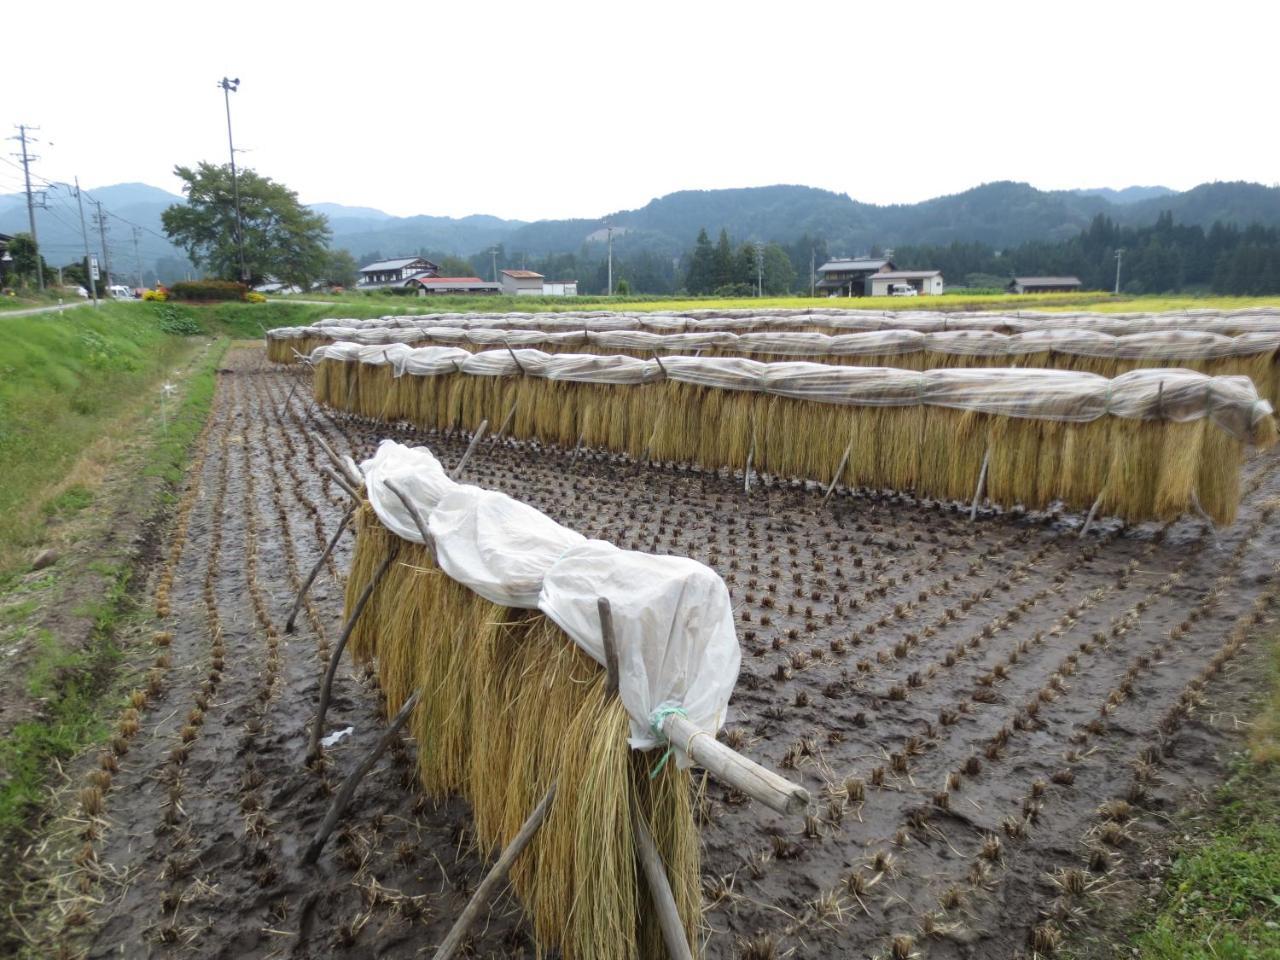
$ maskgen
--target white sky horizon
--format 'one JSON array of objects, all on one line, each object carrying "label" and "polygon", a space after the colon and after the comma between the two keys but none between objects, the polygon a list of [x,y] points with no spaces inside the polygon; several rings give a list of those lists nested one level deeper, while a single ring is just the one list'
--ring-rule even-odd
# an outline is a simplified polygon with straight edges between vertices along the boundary
[{"label": "white sky horizon", "polygon": [[[1069,6],[984,2],[963,6],[925,0],[903,11],[803,1],[785,8],[752,2],[604,4],[564,0],[532,7],[499,1],[477,10],[437,10],[362,20],[362,9],[323,0],[303,8],[226,0],[215,9],[135,0],[104,6],[71,0],[60,30],[30,4],[6,12],[6,76],[0,123],[37,125],[33,175],[95,186],[137,181],[180,193],[173,166],[228,160],[221,76],[242,79],[230,102],[239,162],[291,187],[303,202],[372,207],[396,216],[485,214],[519,220],[602,216],[677,191],[790,183],[825,189],[874,204],[913,203],[999,180],[1022,180],[1044,190],[1161,185],[1180,191],[1215,179],[1276,183],[1280,129],[1259,110],[1274,81],[1270,67],[1280,7],[1228,1],[1205,18],[1203,5],[1078,2]],[[8,141],[0,169],[0,193],[16,193],[23,185]]]}]

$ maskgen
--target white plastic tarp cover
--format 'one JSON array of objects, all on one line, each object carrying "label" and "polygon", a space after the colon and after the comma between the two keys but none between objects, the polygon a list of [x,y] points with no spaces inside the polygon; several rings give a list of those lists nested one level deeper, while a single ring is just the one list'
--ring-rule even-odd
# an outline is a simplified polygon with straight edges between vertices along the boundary
[{"label": "white plastic tarp cover", "polygon": [[374,456],[361,463],[369,500],[382,525],[403,539],[419,543],[423,542],[417,524],[398,496],[385,486],[389,479],[415,506],[424,523],[442,498],[459,487],[447,474],[439,460],[425,447],[407,447],[390,440],[382,440]]},{"label": "white plastic tarp cover", "polygon": [[428,518],[429,531],[435,543],[437,561],[446,574],[491,601],[511,608],[537,609],[543,580],[552,566],[566,551],[586,541],[584,536],[561,525],[530,506],[501,493],[472,486],[459,486],[438,503]]},{"label": "white plastic tarp cover", "polygon": [[643,750],[661,744],[650,725],[658,710],[678,706],[699,729],[714,732],[725,722],[728,703],[737,679],[741,660],[727,587],[714,571],[692,559],[624,551],[605,541],[590,540],[566,552],[546,575],[538,607],[598,662],[605,663],[597,598],[609,599],[619,660],[619,693],[630,719],[632,747]]},{"label": "white plastic tarp cover", "polygon": [[691,559],[624,551],[602,540],[588,540],[529,506],[500,493],[453,482],[430,450],[385,440],[363,466],[370,503],[382,524],[406,541],[423,542],[417,526],[399,498],[385,486],[389,479],[410,499],[427,523],[441,570],[485,598],[508,607],[541,610],[593,659],[605,664],[597,601],[602,596],[610,601],[619,658],[620,697],[629,715],[632,746],[641,750],[660,744],[651,727],[656,712],[665,707],[682,709],[691,722],[712,734],[724,723],[741,660],[727,587],[713,570]]}]

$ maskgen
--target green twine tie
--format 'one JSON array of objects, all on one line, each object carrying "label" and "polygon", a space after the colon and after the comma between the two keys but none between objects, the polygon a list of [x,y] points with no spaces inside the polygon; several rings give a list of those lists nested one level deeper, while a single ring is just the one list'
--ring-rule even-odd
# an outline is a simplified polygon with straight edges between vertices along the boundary
[{"label": "green twine tie", "polygon": [[667,749],[650,772],[649,776],[650,780],[655,779],[661,772],[671,755],[674,748],[671,742],[662,729],[665,721],[670,715],[678,715],[687,719],[687,713],[683,708],[676,706],[659,707],[650,717],[651,728],[656,735],[668,743]]}]

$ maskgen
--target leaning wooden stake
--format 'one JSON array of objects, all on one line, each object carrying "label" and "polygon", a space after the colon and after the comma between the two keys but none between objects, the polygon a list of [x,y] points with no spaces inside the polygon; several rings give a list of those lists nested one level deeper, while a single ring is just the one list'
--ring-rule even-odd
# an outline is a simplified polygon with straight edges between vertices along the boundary
[{"label": "leaning wooden stake", "polygon": [[[669,957],[673,960],[692,960],[692,955],[666,871],[649,828],[638,811],[633,800],[629,800],[631,825],[636,842],[637,854],[641,863]],[[609,600],[600,596],[598,606],[606,665],[606,699],[612,699],[619,691],[619,662]]]},{"label": "leaning wooden stake", "polygon": [[971,507],[969,519],[971,522],[975,521],[980,503],[984,494],[988,472],[991,449],[988,447],[984,455]]},{"label": "leaning wooden stake", "polygon": [[581,449],[584,437],[584,433],[580,432],[571,457],[571,462],[575,462]]},{"label": "leaning wooden stake", "polygon": [[853,441],[850,441],[845,450],[833,477],[823,497],[822,504],[825,505],[828,501],[837,485],[847,463],[852,451]]},{"label": "leaning wooden stake", "polygon": [[393,540],[391,548],[360,595],[353,610],[331,655],[327,670],[321,686],[319,704],[316,717],[313,724],[307,758],[312,761],[321,755],[320,742],[331,694],[331,687],[346,644],[372,594],[394,559],[398,550],[398,540]]},{"label": "leaning wooden stake", "polygon": [[396,738],[408,719],[421,694],[420,688],[412,694],[404,703],[390,725],[384,732],[374,747],[361,761],[343,783],[318,832],[304,853],[302,860],[303,864],[312,864],[316,861],[326,842],[344,813],[360,783],[385,751]]},{"label": "leaning wooden stake", "polygon": [[515,860],[530,842],[544,821],[555,796],[557,787],[553,783],[546,794],[478,886],[470,900],[434,954],[434,960],[448,960],[459,952],[471,928],[478,920],[494,894],[504,882]]},{"label": "leaning wooden stake", "polygon": [[1105,491],[1102,491],[1097,497],[1091,507],[1087,515],[1084,523],[1078,534],[1079,539],[1086,536],[1093,523],[1098,512],[1101,506]]},{"label": "leaning wooden stake", "polygon": [[460,477],[468,461],[477,445],[482,438],[488,426],[488,420],[483,420],[474,434],[467,449],[458,465],[452,473],[451,478],[456,480]]},{"label": "leaning wooden stake", "polygon": [[325,562],[330,555],[350,521],[354,515],[355,507],[347,511],[333,535],[301,586],[285,625],[285,633],[293,633],[296,618],[303,604],[305,597]]},{"label": "leaning wooden stake", "polygon": [[323,466],[320,471],[333,480],[354,500],[358,501],[360,498],[355,487],[350,484],[343,474],[327,466]]},{"label": "leaning wooden stake", "polygon": [[326,441],[316,433],[315,438],[336,469],[342,472],[350,485],[358,487],[363,484],[363,478],[350,459],[340,457]]},{"label": "leaning wooden stake", "polygon": [[495,444],[500,443],[516,412],[517,404],[513,402],[512,406],[505,417],[498,431],[494,436],[492,442]]},{"label": "leaning wooden stake", "polygon": [[650,896],[657,914],[668,956],[673,960],[692,960],[692,955],[666,871],[649,828],[633,804],[630,817],[638,856],[649,887]]},{"label": "leaning wooden stake", "polygon": [[746,463],[744,474],[744,493],[749,494],[750,492],[752,466],[754,458],[755,448],[755,441],[753,436],[753,438]]},{"label": "leaning wooden stake", "polygon": [[436,559],[434,540],[431,535],[427,524],[417,507],[393,480],[386,480],[384,484],[401,502],[411,516],[419,532],[424,546],[432,556],[432,560]]}]

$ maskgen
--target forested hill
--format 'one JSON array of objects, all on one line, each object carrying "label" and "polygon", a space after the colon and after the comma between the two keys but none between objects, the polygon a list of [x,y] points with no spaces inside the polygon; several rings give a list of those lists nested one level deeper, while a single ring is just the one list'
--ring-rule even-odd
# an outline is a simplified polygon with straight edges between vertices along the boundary
[{"label": "forested hill", "polygon": [[[1207,183],[1185,192],[1161,194],[1159,188],[1140,188],[1146,195],[1116,190],[1117,201],[1093,192],[1037,190],[1026,183],[989,182],[967,191],[914,204],[881,206],[859,202],[843,194],[797,185],[677,192],[654,200],[639,209],[617,212],[607,218],[629,247],[674,256],[690,248],[702,226],[715,233],[723,227],[732,237],[790,243],[804,236],[825,238],[832,254],[856,254],[872,247],[977,242],[1000,248],[1026,242],[1063,240],[1077,235],[1101,212],[1120,225],[1149,226],[1163,211],[1172,211],[1175,222],[1209,228],[1214,221],[1280,225],[1280,189],[1249,183]],[[603,240],[606,218],[518,222],[489,217],[453,219],[432,217],[395,218],[347,217],[330,207],[335,245],[344,246],[358,257],[373,252],[389,255],[421,249],[470,255],[491,244],[537,256],[578,251],[584,243]]]}]

